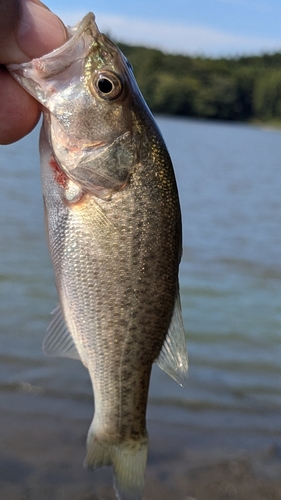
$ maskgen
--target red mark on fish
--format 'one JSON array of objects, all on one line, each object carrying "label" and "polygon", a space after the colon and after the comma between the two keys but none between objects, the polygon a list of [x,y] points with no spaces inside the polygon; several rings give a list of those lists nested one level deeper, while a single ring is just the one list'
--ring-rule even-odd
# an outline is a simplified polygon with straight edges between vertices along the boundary
[{"label": "red mark on fish", "polygon": [[67,178],[63,172],[60,168],[57,162],[53,156],[52,155],[49,163],[55,175],[55,178],[56,182],[64,188],[66,188],[67,184]]}]

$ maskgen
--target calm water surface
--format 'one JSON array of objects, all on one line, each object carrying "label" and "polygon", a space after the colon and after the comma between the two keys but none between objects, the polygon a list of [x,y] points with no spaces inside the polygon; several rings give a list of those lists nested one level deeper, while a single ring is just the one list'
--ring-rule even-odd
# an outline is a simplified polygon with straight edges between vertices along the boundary
[{"label": "calm water surface", "polygon": [[[157,368],[154,369],[150,394],[149,419],[222,428],[243,429],[281,434],[281,132],[243,125],[221,124],[161,117],[158,121],[174,162],[183,212],[184,252],[180,275],[183,310],[190,361],[189,382],[183,390]],[[69,410],[78,417],[89,413],[92,403],[92,393],[87,372],[77,361],[44,358],[41,349],[42,340],[49,320],[49,314],[57,302],[52,270],[45,241],[38,155],[37,150],[38,130],[23,141],[0,149],[1,184],[0,211],[0,409],[16,392],[29,392],[41,397],[41,411],[61,414]]]}]

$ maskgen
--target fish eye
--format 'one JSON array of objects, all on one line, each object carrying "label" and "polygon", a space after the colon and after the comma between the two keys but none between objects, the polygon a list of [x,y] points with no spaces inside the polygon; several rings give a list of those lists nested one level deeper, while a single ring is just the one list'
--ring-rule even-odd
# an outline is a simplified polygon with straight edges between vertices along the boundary
[{"label": "fish eye", "polygon": [[96,74],[92,83],[92,87],[94,85],[95,90],[98,95],[102,98],[108,100],[113,100],[120,96],[122,92],[123,88],[123,84],[120,78],[114,73],[108,71],[106,72],[100,72],[97,76]]},{"label": "fish eye", "polygon": [[109,79],[105,78],[100,78],[97,83],[98,85],[98,87],[101,93],[106,94],[110,94],[113,90],[113,85],[111,81]]}]

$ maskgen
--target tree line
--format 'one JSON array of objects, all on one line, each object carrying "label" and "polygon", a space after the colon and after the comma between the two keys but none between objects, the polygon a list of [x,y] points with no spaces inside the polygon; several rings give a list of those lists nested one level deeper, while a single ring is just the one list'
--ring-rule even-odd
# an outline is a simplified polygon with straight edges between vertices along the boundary
[{"label": "tree line", "polygon": [[135,76],[146,101],[152,111],[156,113],[163,113],[194,117],[239,121],[281,122],[281,53],[247,57],[217,59],[179,55],[166,54],[159,50],[126,45],[118,42],[118,45],[133,65]]}]

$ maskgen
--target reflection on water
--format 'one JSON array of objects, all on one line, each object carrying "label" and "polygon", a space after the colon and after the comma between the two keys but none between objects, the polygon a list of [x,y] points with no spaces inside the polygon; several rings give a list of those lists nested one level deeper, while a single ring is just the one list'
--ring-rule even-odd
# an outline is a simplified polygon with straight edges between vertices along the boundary
[{"label": "reflection on water", "polygon": [[[183,310],[189,348],[190,370],[188,385],[183,390],[158,369],[154,368],[151,390],[150,418],[215,426],[256,428],[264,432],[273,428],[280,433],[281,385],[281,170],[281,136],[279,131],[267,131],[250,126],[213,123],[161,117],[158,121],[173,159],[178,182],[183,214],[184,236],[184,253],[180,276]],[[42,396],[45,401],[44,411],[63,412],[63,405],[57,404],[61,400],[73,402],[74,413],[78,415],[77,401],[92,405],[92,394],[87,372],[77,361],[44,358],[41,349],[42,338],[49,320],[49,314],[57,302],[51,267],[45,242],[37,144],[38,130],[31,135],[20,143],[0,149],[1,184],[0,211],[0,332],[1,394],[28,393]]]}]

